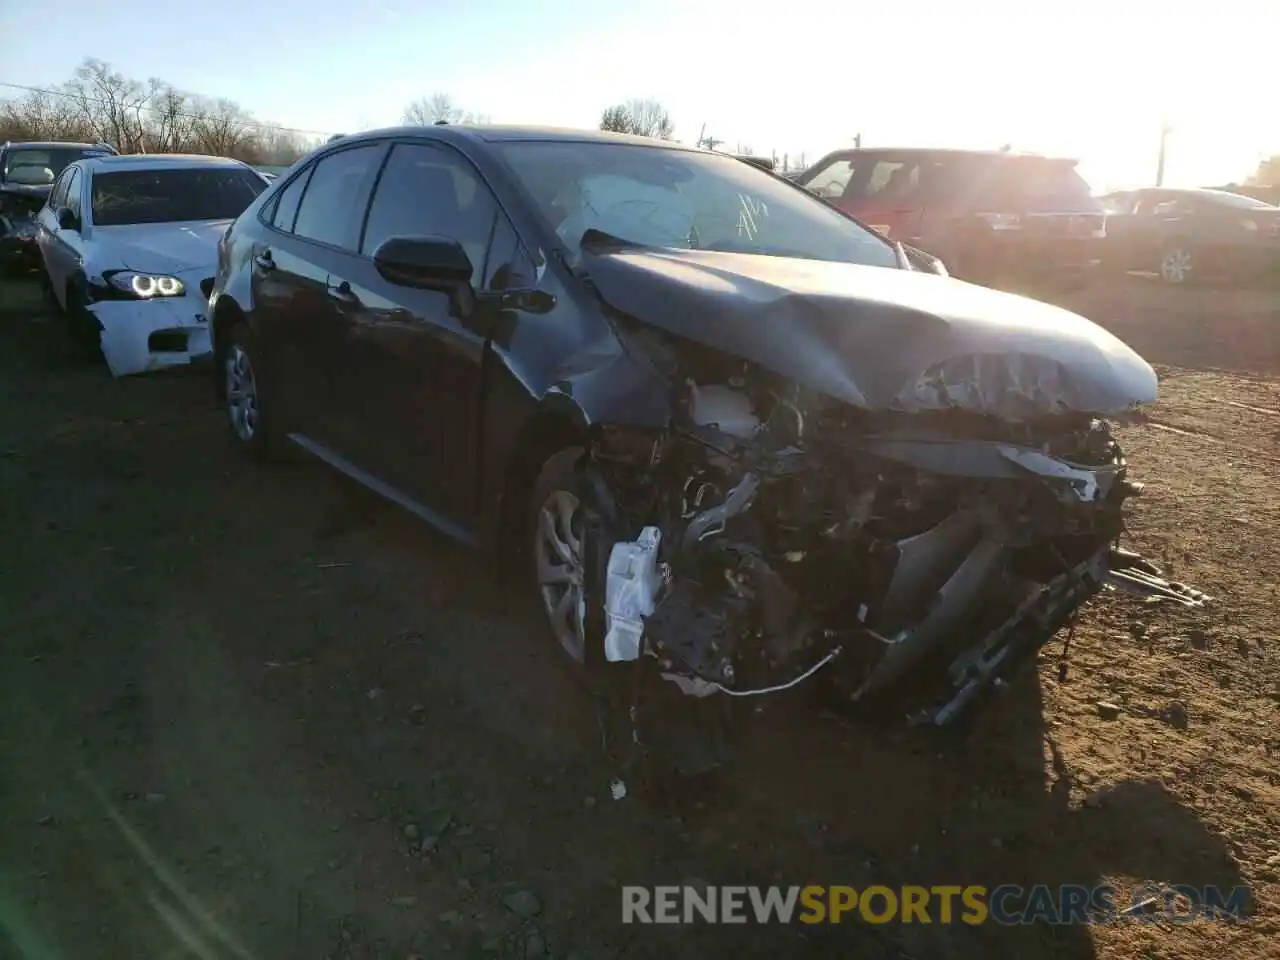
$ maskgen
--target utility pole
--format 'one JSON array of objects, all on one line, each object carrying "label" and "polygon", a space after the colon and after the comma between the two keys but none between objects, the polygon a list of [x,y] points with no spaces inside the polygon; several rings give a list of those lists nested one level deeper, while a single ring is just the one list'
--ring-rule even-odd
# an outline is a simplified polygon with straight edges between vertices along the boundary
[{"label": "utility pole", "polygon": [[861,149],[861,132],[854,134],[854,145],[855,149]]},{"label": "utility pole", "polygon": [[1171,126],[1166,122],[1162,124],[1160,132],[1160,142],[1157,165],[1156,178],[1156,187],[1162,186],[1163,182],[1166,162],[1167,144],[1168,137],[1171,132]]}]

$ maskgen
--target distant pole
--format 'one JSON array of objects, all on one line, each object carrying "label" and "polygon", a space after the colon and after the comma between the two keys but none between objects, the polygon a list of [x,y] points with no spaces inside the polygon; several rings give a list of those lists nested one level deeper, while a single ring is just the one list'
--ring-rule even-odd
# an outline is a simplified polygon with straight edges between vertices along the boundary
[{"label": "distant pole", "polygon": [[1160,141],[1157,165],[1156,178],[1156,186],[1162,186],[1163,184],[1165,170],[1167,149],[1167,140],[1172,128],[1167,122],[1161,125],[1160,136]]},{"label": "distant pole", "polygon": [[861,149],[861,133],[857,133],[853,136],[855,149]]},{"label": "distant pole", "polygon": [[706,123],[704,122],[701,127],[698,139],[695,145],[699,148],[703,146],[704,136],[705,138]]}]

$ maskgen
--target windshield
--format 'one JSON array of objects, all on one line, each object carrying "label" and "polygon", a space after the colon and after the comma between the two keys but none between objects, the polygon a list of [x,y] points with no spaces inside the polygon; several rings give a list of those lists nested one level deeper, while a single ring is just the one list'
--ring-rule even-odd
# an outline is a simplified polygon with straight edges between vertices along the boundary
[{"label": "windshield", "polygon": [[1272,205],[1248,196],[1222,191],[1202,191],[1207,197],[1216,203],[1240,209],[1260,209],[1269,210],[1280,209]]},{"label": "windshield", "polygon": [[584,231],[593,228],[637,245],[723,251],[897,267],[895,250],[876,235],[805,192],[729,155],[623,144],[567,142],[509,142],[498,148],[541,212],[576,257]]},{"label": "windshield", "polygon": [[4,154],[3,180],[17,180],[29,185],[52,184],[67,165],[84,157],[109,155],[110,151],[101,148],[55,147],[51,148],[12,148]]},{"label": "windshield", "polygon": [[94,173],[92,185],[92,214],[94,224],[102,226],[188,221],[235,219],[268,185],[251,170],[238,168],[186,168],[178,169]]}]

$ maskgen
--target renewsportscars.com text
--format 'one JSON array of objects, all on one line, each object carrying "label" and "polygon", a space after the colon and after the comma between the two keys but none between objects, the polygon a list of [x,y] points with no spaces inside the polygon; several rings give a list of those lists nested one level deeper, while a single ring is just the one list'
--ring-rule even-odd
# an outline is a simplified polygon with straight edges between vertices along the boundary
[{"label": "renewsportscars.com text", "polygon": [[1198,920],[1247,921],[1248,888],[1195,887],[1188,885],[1140,887],[1123,899],[1114,886],[1054,885],[1003,885],[990,888],[981,885],[883,886],[706,886],[622,887],[622,923],[658,924],[831,923],[1022,924],[1041,923],[1068,925],[1125,922],[1158,922],[1188,923]]}]

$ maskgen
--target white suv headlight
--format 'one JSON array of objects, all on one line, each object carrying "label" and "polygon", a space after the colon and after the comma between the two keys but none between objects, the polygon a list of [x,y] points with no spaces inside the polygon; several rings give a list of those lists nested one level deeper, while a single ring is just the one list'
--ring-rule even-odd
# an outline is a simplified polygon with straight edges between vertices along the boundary
[{"label": "white suv headlight", "polygon": [[105,279],[117,290],[141,299],[150,299],[160,297],[181,297],[185,292],[184,283],[173,276],[142,273],[130,271],[121,271],[112,274]]}]

